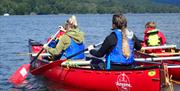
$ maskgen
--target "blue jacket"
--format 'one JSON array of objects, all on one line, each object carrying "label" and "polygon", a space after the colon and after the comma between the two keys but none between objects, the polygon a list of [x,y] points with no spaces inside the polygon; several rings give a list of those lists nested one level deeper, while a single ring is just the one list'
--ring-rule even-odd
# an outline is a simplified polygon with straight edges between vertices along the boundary
[{"label": "blue jacket", "polygon": [[132,39],[128,38],[128,42],[130,50],[130,54],[129,58],[127,58],[123,55],[122,48],[122,32],[120,30],[116,29],[113,31],[116,35],[117,39],[118,40],[116,45],[114,49],[107,55],[106,56],[106,69],[110,69],[110,64],[112,63],[124,65],[128,65],[133,63],[134,61],[134,50],[133,52],[134,48],[134,43]]}]

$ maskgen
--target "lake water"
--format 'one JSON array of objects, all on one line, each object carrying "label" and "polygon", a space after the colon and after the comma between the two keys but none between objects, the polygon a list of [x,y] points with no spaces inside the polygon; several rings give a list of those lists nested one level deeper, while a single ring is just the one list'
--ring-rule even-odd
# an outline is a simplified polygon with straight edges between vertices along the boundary
[{"label": "lake water", "polygon": [[[30,38],[45,43],[48,36],[52,35],[56,33],[58,25],[63,25],[64,23],[71,15],[37,15],[33,16],[10,16],[6,17],[4,16],[0,16],[0,71],[0,91],[10,90],[10,91],[33,90],[45,90],[49,90],[46,86],[41,79],[36,78],[32,75],[28,75],[28,78],[26,79],[26,83],[20,86],[14,86],[7,81],[8,77],[19,67],[23,64],[28,63],[30,62],[28,56],[21,56],[16,54],[19,53],[28,53],[28,39]],[[136,34],[139,39],[143,39],[143,35],[144,27],[145,23],[149,21],[155,21],[157,24],[157,28],[158,28],[163,32],[167,39],[167,43],[172,44],[176,44],[179,49],[180,47],[180,13],[176,13],[168,14],[160,13],[162,14],[126,14],[126,16],[128,20],[128,26],[129,30],[131,30]],[[86,37],[85,43],[86,45],[95,44],[100,42],[104,40],[104,39],[111,31],[111,27],[112,15],[110,14],[78,14],[77,17],[78,23],[80,28],[85,34],[85,39]],[[180,89],[180,85],[176,85],[176,87],[175,91],[179,91]]]}]

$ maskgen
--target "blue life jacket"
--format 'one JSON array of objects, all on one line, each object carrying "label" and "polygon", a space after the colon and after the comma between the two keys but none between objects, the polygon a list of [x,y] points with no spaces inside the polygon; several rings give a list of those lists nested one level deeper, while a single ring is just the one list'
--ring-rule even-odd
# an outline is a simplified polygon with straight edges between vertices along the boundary
[{"label": "blue life jacket", "polygon": [[130,55],[127,59],[123,54],[122,47],[122,35],[121,31],[120,31],[117,29],[116,29],[112,32],[114,32],[117,38],[117,43],[114,49],[107,55],[106,56],[106,69],[110,69],[111,67],[110,68],[111,63],[125,65],[129,65],[133,63],[134,61],[134,50],[133,52],[134,48],[134,44],[133,40],[128,38],[128,42],[130,50]]},{"label": "blue life jacket", "polygon": [[[83,43],[79,44],[77,44],[71,37],[70,40],[71,38],[71,43],[69,47],[62,53],[62,55],[61,59],[66,58],[74,54],[79,52],[80,51],[81,51],[85,49],[85,47]],[[71,58],[73,60],[81,59],[85,58],[85,57],[84,53],[82,53],[78,55]]]}]

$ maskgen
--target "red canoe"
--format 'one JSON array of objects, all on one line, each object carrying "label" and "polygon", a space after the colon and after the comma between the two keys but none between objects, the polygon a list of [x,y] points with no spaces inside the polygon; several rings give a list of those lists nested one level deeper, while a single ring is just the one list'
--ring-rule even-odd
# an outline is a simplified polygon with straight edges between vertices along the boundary
[{"label": "red canoe", "polygon": [[151,59],[146,61],[150,61],[159,62],[168,63],[169,67],[168,66],[169,75],[172,75],[172,77],[175,81],[176,80],[180,81],[180,49],[176,49],[176,46],[174,45],[164,45],[166,46],[162,46],[148,47],[143,47],[146,49],[155,49],[153,50],[161,48],[164,50],[162,52],[158,53],[147,53],[143,51],[144,52],[140,51],[142,52],[135,52],[136,57],[138,58],[142,57],[140,58],[144,58],[149,59],[147,58]]},{"label": "red canoe", "polygon": [[[99,70],[91,69],[89,65],[72,67],[63,66],[60,64],[66,60],[60,60],[52,62],[42,61],[44,60],[39,60],[37,61],[36,62],[36,67],[32,67],[31,71],[30,72],[32,75],[39,76],[39,75],[44,77],[49,80],[58,83],[56,84],[61,84],[66,87],[71,88],[76,88],[80,89],[84,91],[90,90],[97,91],[148,91],[159,91],[163,88],[161,88],[164,83],[163,78],[164,80],[164,76],[162,75],[164,71],[161,71],[162,66],[160,64],[143,62],[139,62],[135,63],[135,67],[128,68],[124,68],[117,70]],[[29,40],[29,45],[30,52],[36,53],[40,50],[42,45],[32,40]],[[31,56],[32,60],[33,56]]]}]

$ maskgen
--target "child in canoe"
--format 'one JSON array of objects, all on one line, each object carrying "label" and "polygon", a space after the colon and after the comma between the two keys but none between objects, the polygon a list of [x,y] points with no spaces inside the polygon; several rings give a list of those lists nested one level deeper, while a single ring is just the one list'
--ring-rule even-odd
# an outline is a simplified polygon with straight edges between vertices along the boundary
[{"label": "child in canoe", "polygon": [[[144,37],[144,42],[142,44],[143,47],[152,46],[158,46],[166,44],[166,39],[164,35],[160,30],[156,28],[156,23],[154,22],[147,22],[145,26]],[[161,49],[157,49],[155,50],[146,50],[146,52],[151,53],[163,52],[162,51]]]}]

